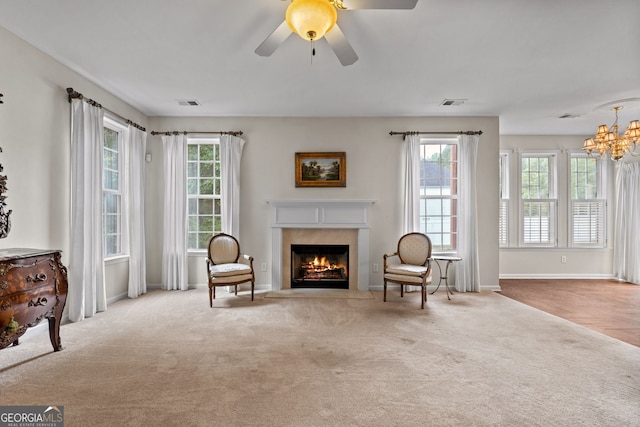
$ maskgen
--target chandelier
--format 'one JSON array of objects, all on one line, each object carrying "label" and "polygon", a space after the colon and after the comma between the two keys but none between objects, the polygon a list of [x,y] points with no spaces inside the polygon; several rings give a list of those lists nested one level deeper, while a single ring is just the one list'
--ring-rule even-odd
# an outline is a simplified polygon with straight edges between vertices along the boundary
[{"label": "chandelier", "polygon": [[286,10],[286,20],[291,30],[304,39],[312,42],[321,39],[328,31],[332,29],[337,20],[337,13],[336,8],[343,2],[339,1],[337,4],[332,0],[293,0]]},{"label": "chandelier", "polygon": [[603,157],[608,150],[611,158],[616,161],[620,159],[627,153],[633,156],[640,155],[640,122],[639,120],[632,120],[623,134],[619,134],[618,117],[618,111],[624,107],[617,106],[612,109],[615,111],[615,121],[610,129],[605,125],[600,125],[595,136],[592,138],[585,139],[582,150],[590,156],[595,152],[599,153],[599,157]]}]

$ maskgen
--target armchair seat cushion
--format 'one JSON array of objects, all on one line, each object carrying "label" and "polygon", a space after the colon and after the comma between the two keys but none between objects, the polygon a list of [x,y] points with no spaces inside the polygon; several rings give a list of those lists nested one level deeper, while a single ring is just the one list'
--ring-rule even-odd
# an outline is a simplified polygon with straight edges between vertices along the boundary
[{"label": "armchair seat cushion", "polygon": [[[394,274],[390,274],[386,273],[388,274],[384,274],[384,279],[394,282],[398,283],[411,284],[415,284],[420,285],[423,283],[423,279],[418,276],[413,276]],[[431,283],[431,274],[425,280],[426,285],[427,284]]]},{"label": "armchair seat cushion", "polygon": [[391,264],[393,265],[388,265],[384,275],[389,274],[408,276],[423,276],[427,271],[429,267],[417,265],[403,264]]},{"label": "armchair seat cushion", "polygon": [[251,268],[245,264],[237,263],[227,263],[229,264],[211,265],[209,273],[212,278],[216,278],[234,276],[245,274],[251,275]]},{"label": "armchair seat cushion", "polygon": [[245,282],[249,282],[253,280],[253,275],[251,273],[247,274],[230,276],[214,277],[215,276],[210,277],[209,284],[211,286],[220,286],[238,284]]}]

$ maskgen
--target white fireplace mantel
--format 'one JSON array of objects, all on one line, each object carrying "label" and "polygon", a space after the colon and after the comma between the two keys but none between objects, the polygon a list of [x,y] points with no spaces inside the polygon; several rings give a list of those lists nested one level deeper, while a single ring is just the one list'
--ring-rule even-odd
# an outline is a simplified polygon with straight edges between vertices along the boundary
[{"label": "white fireplace mantel", "polygon": [[376,202],[372,200],[351,199],[347,200],[320,199],[314,200],[271,200],[267,202],[273,206],[272,242],[272,290],[282,290],[282,230],[288,228],[341,228],[356,229],[358,233],[358,275],[357,280],[358,290],[369,290],[369,233],[368,208]]}]

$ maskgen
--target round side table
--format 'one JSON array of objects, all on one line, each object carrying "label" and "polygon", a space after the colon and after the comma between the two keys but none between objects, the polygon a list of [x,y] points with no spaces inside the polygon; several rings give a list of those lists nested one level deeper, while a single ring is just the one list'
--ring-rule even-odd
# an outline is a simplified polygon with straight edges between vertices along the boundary
[{"label": "round side table", "polygon": [[[455,262],[463,260],[460,256],[441,255],[433,255],[432,258],[438,266],[440,274],[439,282],[435,290],[430,294],[434,294],[438,290],[440,286],[443,279],[445,283],[445,288],[447,293],[447,297],[450,301],[450,294],[452,295],[453,293],[450,289],[448,283],[448,270],[450,265]],[[441,267],[440,261],[446,261],[446,266],[443,275],[442,265]]]}]

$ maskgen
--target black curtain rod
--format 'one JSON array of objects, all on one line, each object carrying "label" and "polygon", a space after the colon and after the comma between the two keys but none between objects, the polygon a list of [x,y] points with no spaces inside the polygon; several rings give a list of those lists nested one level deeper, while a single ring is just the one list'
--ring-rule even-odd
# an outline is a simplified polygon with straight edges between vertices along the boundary
[{"label": "black curtain rod", "polygon": [[190,131],[168,131],[164,132],[156,131],[151,131],[151,135],[172,135],[185,134],[183,135],[192,134],[210,134],[229,135],[238,136],[243,135],[243,131],[208,131],[210,132],[202,131],[198,131],[194,132]]},{"label": "black curtain rod", "polygon": [[443,135],[447,134],[466,135],[481,135],[484,133],[481,131],[448,131],[444,132],[424,131],[406,131],[402,132],[390,131],[388,135],[402,135],[404,140],[407,135]]},{"label": "black curtain rod", "polygon": [[93,106],[104,109],[104,110],[126,122],[126,124],[130,125],[142,131],[146,131],[145,128],[130,120],[112,111],[105,108],[100,104],[94,100],[85,97],[80,93],[76,91],[72,88],[67,88],[66,90],[68,94],[68,99],[70,103],[72,99],[77,98],[83,100]]}]

